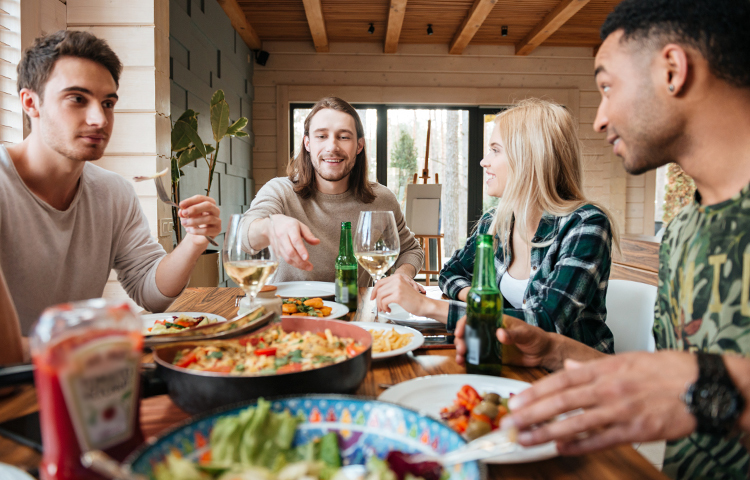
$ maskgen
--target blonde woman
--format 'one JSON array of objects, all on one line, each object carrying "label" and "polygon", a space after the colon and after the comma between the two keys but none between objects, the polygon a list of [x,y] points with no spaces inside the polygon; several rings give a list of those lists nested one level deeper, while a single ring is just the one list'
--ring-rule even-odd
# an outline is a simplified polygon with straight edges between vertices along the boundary
[{"label": "blonde woman", "polygon": [[565,108],[542,100],[529,99],[498,115],[490,141],[489,150],[481,165],[487,174],[487,192],[492,196],[501,198],[497,208],[481,218],[475,231],[462,249],[457,250],[441,271],[439,281],[441,289],[452,300],[448,302],[426,298],[416,292],[395,276],[380,280],[372,294],[380,311],[389,311],[388,305],[395,302],[411,313],[430,317],[445,323],[450,332],[465,313],[465,301],[473,276],[476,234],[488,233],[494,236],[496,245],[495,262],[498,286],[505,300],[504,313],[524,320],[528,323],[572,338],[603,352],[613,353],[613,335],[605,323],[606,315],[605,299],[611,263],[611,246],[616,233],[605,210],[589,202],[583,194],[580,146],[574,121]]}]

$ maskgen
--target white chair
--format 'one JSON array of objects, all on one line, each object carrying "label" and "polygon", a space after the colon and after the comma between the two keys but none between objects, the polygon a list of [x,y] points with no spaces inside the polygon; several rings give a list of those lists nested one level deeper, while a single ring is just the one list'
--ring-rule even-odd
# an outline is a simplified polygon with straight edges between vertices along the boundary
[{"label": "white chair", "polygon": [[655,286],[637,282],[624,280],[610,280],[606,298],[607,318],[606,323],[614,335],[614,346],[616,354],[631,351],[655,352],[655,341],[653,335],[654,312],[657,290]]}]

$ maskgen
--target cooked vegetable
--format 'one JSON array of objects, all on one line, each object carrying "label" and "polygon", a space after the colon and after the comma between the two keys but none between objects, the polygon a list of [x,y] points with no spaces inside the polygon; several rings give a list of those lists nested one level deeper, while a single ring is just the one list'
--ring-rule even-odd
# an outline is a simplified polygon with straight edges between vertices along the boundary
[{"label": "cooked vegetable", "polygon": [[255,336],[238,340],[204,344],[190,349],[183,349],[176,354],[173,364],[179,367],[211,372],[226,373],[231,375],[276,374],[290,373],[317,368],[340,362],[353,357],[364,351],[364,347],[352,339],[334,336],[328,329],[324,332],[315,333],[307,332],[284,332],[281,326],[275,326]]},{"label": "cooked vegetable", "polygon": [[185,315],[180,315],[178,316],[172,316],[171,319],[156,320],[153,326],[147,329],[143,333],[146,335],[151,335],[173,333],[179,332],[189,328],[193,328],[218,322],[217,319],[203,316],[197,317],[192,317]]},{"label": "cooked vegetable", "polygon": [[472,440],[486,434],[499,427],[502,417],[508,413],[507,400],[494,393],[486,393],[482,397],[470,385],[464,385],[459,391],[452,405],[441,410],[441,417],[454,431],[463,434],[465,438]]},{"label": "cooked vegetable", "polygon": [[331,314],[332,308],[325,306],[323,300],[320,298],[312,298],[302,297],[300,298],[287,298],[282,300],[282,312],[284,315],[299,316],[325,317]]}]

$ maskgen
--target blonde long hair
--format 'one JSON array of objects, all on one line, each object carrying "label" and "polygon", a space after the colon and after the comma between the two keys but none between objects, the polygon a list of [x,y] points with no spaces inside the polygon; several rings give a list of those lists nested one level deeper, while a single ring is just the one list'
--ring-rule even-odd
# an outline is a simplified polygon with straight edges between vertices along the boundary
[{"label": "blonde long hair", "polygon": [[501,199],[495,211],[488,233],[494,236],[499,232],[506,259],[510,240],[509,236],[514,210],[516,214],[514,228],[519,228],[525,241],[535,247],[544,247],[552,241],[536,245],[527,236],[527,220],[530,212],[541,211],[559,217],[567,216],[585,204],[593,204],[603,211],[610,220],[614,244],[619,248],[619,240],[615,225],[609,212],[602,206],[587,200],[583,192],[583,169],[581,157],[581,148],[574,119],[564,107],[544,100],[534,98],[521,101],[518,105],[499,114],[495,121],[504,147],[508,165],[507,182]]}]

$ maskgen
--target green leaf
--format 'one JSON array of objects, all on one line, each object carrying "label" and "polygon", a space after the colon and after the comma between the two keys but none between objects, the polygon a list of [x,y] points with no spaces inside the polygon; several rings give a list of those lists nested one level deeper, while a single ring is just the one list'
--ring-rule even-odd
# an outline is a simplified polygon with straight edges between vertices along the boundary
[{"label": "green leaf", "polygon": [[179,152],[189,147],[191,142],[191,138],[189,134],[189,130],[194,130],[188,122],[182,121],[177,121],[174,126],[171,133],[171,150],[174,152]]},{"label": "green leaf", "polygon": [[743,353],[740,348],[736,341],[730,338],[720,338],[717,343],[724,351],[731,351],[739,353]]},{"label": "green leaf", "polygon": [[[229,106],[223,98],[223,91],[221,101],[214,103],[213,100],[210,109],[210,117],[213,134],[215,142],[218,144],[225,135],[229,127]],[[222,91],[219,90],[217,93]]]},{"label": "green leaf", "polygon": [[[187,149],[180,153],[179,158],[178,168],[182,168],[187,165],[200,158],[202,158],[202,156],[195,146],[191,146],[191,147]],[[214,150],[213,146],[209,145],[205,145],[206,153],[209,154],[213,152]]]},{"label": "green leaf", "polygon": [[216,104],[225,100],[225,96],[223,90],[219,89],[213,95],[211,101],[211,105],[212,107]]},{"label": "green leaf", "polygon": [[207,153],[206,148],[202,140],[195,129],[188,125],[188,126],[184,128],[185,133],[198,150],[201,156],[206,157]]},{"label": "green leaf", "polygon": [[[247,125],[248,121],[247,117],[241,117],[228,128],[226,134],[228,136],[247,136],[247,133],[242,131]],[[238,133],[242,133],[245,135],[238,135]]]},{"label": "green leaf", "polygon": [[179,169],[178,158],[172,155],[171,160],[171,180],[173,185],[179,183],[180,176],[181,172]]},{"label": "green leaf", "polygon": [[191,109],[187,109],[178,119],[177,121],[182,121],[186,122],[192,126],[196,131],[198,127],[197,122],[197,117],[198,113]]}]

